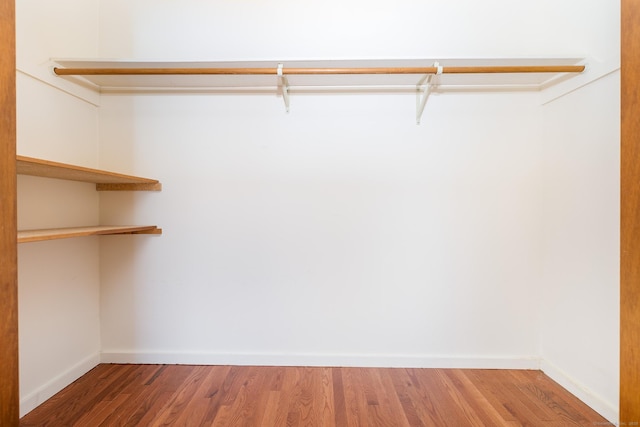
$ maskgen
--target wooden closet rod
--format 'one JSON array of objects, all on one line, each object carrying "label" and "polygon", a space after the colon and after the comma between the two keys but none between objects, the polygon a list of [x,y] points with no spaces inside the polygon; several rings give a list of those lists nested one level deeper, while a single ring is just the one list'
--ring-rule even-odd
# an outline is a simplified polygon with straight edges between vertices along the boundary
[{"label": "wooden closet rod", "polygon": [[[59,76],[80,75],[277,75],[279,71],[275,68],[62,68],[54,67],[54,73]],[[438,74],[438,67],[430,66],[428,67],[384,67],[350,68],[282,68],[282,75],[346,75],[369,74]],[[450,74],[506,73],[578,73],[584,71],[585,65],[566,65],[561,66],[478,66],[456,67],[441,67],[441,73]]]}]

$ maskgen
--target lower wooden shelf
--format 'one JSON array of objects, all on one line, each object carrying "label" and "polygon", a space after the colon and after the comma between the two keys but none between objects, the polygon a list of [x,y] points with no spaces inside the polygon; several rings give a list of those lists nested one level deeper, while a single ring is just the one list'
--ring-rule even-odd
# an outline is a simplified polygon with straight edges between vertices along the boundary
[{"label": "lower wooden shelf", "polygon": [[101,235],[132,234],[162,234],[162,230],[156,226],[97,226],[49,229],[23,230],[18,230],[18,243],[23,243],[59,239],[77,237]]}]

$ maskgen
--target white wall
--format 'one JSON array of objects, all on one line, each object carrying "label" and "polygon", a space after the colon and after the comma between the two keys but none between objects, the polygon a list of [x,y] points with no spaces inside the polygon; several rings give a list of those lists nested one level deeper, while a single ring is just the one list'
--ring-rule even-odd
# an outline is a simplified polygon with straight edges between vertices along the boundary
[{"label": "white wall", "polygon": [[[99,309],[99,247],[97,238],[80,239],[20,244],[18,253],[20,375],[21,415],[29,411],[99,362],[100,340]],[[87,166],[97,166],[97,107],[53,87],[37,78],[45,74],[49,58],[55,56],[95,56],[97,43],[97,2],[82,0],[55,2],[22,0],[16,2],[18,71],[17,78],[18,154]],[[99,198],[93,185],[24,176],[18,178],[18,229],[57,227],[96,224],[99,218]]]},{"label": "white wall", "polygon": [[130,57],[151,59],[222,60],[309,58],[335,59],[376,58],[522,57],[591,54],[601,59],[609,54],[611,47],[601,36],[614,19],[617,23],[616,6],[605,0],[594,0],[587,9],[577,0],[559,2],[551,0],[531,2],[515,2],[507,0],[488,0],[480,2],[469,0],[442,1],[432,0],[371,1],[357,0],[346,2],[337,0],[300,2],[292,0],[278,0],[269,2],[222,0],[214,2],[195,0],[185,2],[108,0],[101,2],[101,55],[108,58]]},{"label": "white wall", "polygon": [[544,201],[540,210],[544,217],[543,303],[541,307],[541,355],[544,361],[543,368],[559,382],[611,419],[617,414],[619,381],[619,174],[620,74],[616,72],[546,106],[544,110],[544,155],[541,179],[544,183]]},{"label": "white wall", "polygon": [[537,186],[538,169],[536,95],[450,95],[434,98],[422,127],[414,124],[414,96],[335,95],[296,97],[293,112],[286,116],[278,98],[270,96],[103,96],[101,111],[101,161],[105,167],[119,164],[121,158],[130,159],[132,170],[161,178],[164,190],[158,194],[101,194],[103,222],[156,222],[165,229],[162,237],[102,239],[102,317],[104,354],[135,353],[147,358],[162,352],[157,360],[196,361],[213,363],[384,364],[430,366],[444,359],[462,359],[451,364],[533,366],[525,359],[536,355],[536,281],[538,249]]}]

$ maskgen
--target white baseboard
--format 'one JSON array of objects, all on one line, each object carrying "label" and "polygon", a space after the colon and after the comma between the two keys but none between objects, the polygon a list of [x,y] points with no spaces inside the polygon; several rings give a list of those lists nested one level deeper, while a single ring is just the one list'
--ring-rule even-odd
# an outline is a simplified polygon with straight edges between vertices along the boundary
[{"label": "white baseboard", "polygon": [[181,352],[142,352],[109,351],[101,353],[101,363],[185,364],[204,365],[242,365],[271,366],[333,366],[356,367],[403,367],[426,368],[465,368],[488,369],[525,369],[530,370],[539,369],[539,358],[535,356],[519,356],[503,357],[483,356],[473,357],[405,355],[361,355],[339,354],[275,354],[253,353],[237,354],[223,353]]},{"label": "white baseboard", "polygon": [[20,399],[20,418],[54,395],[96,366],[100,363],[100,354],[97,353],[86,358],[62,373],[53,378],[44,384]]},{"label": "white baseboard", "polygon": [[615,406],[582,384],[571,377],[565,372],[555,365],[541,358],[540,363],[540,368],[544,373],[563,387],[614,425],[618,425],[619,412]]}]

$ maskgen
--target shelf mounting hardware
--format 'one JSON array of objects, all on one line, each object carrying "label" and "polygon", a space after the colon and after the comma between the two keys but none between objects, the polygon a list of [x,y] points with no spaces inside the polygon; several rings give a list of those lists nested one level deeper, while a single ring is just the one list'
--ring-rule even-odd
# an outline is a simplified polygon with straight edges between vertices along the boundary
[{"label": "shelf mounting hardware", "polygon": [[290,110],[289,85],[288,80],[286,76],[284,76],[283,71],[283,64],[279,62],[277,69],[277,74],[279,78],[281,87],[286,110],[288,114]]},{"label": "shelf mounting hardware", "polygon": [[435,62],[432,66],[436,68],[436,74],[431,74],[425,75],[418,83],[416,88],[417,92],[416,107],[416,124],[420,124],[422,115],[425,109],[426,103],[434,85],[433,83],[433,79],[435,75],[439,75],[443,73],[443,67],[439,65],[439,62]]}]

